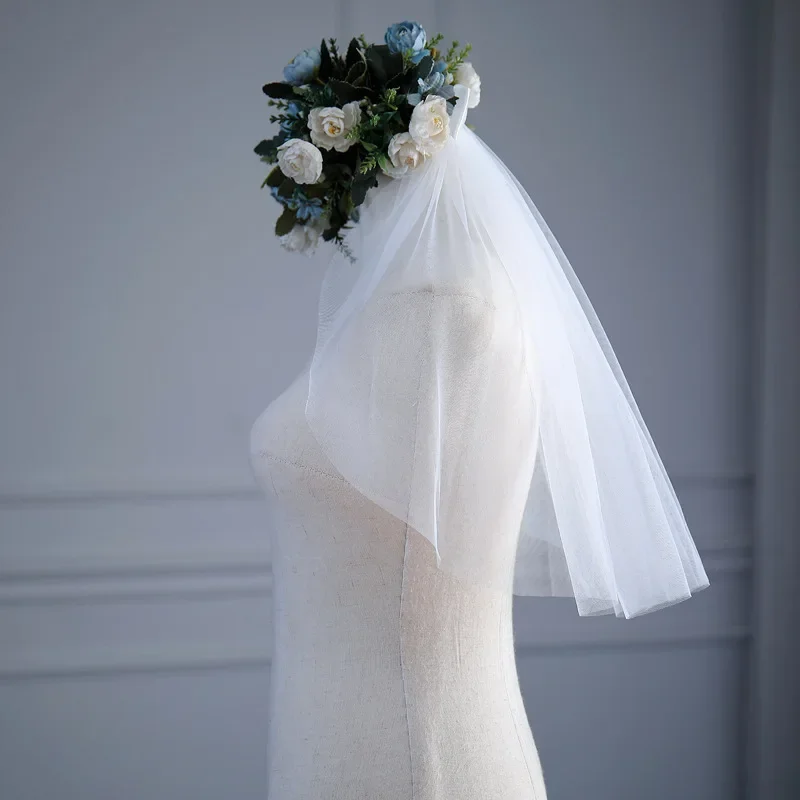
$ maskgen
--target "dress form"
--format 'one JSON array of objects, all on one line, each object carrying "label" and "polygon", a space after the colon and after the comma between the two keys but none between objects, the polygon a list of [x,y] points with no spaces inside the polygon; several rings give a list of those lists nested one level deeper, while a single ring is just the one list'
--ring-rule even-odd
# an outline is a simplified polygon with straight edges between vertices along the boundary
[{"label": "dress form", "polygon": [[[492,384],[498,414],[507,414],[509,442],[486,442],[486,495],[469,497],[465,486],[464,502],[491,503],[497,529],[485,532],[497,546],[492,562],[504,591],[461,581],[437,567],[434,546],[411,527],[364,497],[336,471],[306,424],[305,409],[309,378],[307,368],[258,418],[251,431],[251,462],[258,481],[268,498],[273,522],[274,628],[268,763],[270,800],[546,800],[543,772],[521,695],[514,654],[511,586],[516,538],[533,467],[534,449],[518,431],[532,424],[533,410],[512,393],[503,407],[504,386]],[[502,302],[489,304],[461,289],[424,287],[398,297],[405,319],[443,302],[454,312],[452,359],[468,366],[474,346],[503,348],[509,359],[519,359],[513,321]],[[383,324],[387,315],[378,312],[372,324]],[[391,347],[391,329],[380,334]],[[463,386],[469,405],[469,380]]]}]

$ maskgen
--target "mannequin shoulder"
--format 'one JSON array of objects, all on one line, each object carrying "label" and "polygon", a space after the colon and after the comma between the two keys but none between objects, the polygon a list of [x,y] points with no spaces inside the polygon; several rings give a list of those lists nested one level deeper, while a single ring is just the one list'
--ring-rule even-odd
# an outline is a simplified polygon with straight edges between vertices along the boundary
[{"label": "mannequin shoulder", "polygon": [[381,293],[369,314],[370,323],[382,329],[386,337],[393,339],[398,347],[417,341],[435,339],[446,346],[465,355],[484,351],[488,348],[499,348],[507,351],[520,341],[516,302],[506,293],[500,293],[463,281],[449,282],[421,282]]}]

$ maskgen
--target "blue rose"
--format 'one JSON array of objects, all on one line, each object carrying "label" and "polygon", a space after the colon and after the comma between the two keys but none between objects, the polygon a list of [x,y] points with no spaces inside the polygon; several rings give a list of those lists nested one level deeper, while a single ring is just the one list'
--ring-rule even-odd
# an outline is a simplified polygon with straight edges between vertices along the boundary
[{"label": "blue rose", "polygon": [[413,63],[417,63],[430,52],[425,47],[427,35],[424,29],[416,22],[405,21],[390,26],[385,33],[385,41],[390,51],[396,53],[404,53],[411,50],[411,59]]},{"label": "blue rose", "polygon": [[314,77],[320,65],[321,59],[319,50],[316,48],[307,48],[297,55],[284,67],[283,72],[284,80],[288,83],[296,86],[300,86],[310,82]]}]

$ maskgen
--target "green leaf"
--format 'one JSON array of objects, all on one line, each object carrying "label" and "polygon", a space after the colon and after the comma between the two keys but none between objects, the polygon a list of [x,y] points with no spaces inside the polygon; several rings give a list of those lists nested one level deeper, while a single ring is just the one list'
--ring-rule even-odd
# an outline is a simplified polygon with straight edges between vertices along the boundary
[{"label": "green leaf", "polygon": [[419,78],[427,78],[430,73],[433,66],[433,58],[429,55],[425,55],[420,61],[416,69],[416,76]]},{"label": "green leaf", "polygon": [[282,133],[270,139],[261,141],[254,149],[255,153],[260,156],[261,161],[267,163],[274,163],[277,159],[277,153],[278,147],[288,138]]},{"label": "green leaf", "polygon": [[372,152],[376,150],[377,150],[377,146],[374,144],[370,143],[366,141],[361,141],[361,146],[368,152]]},{"label": "green leaf", "polygon": [[349,217],[353,210],[355,206],[353,199],[349,193],[344,193],[339,199],[339,208],[343,214],[347,217]]},{"label": "green leaf", "polygon": [[349,83],[335,79],[331,79],[328,85],[334,92],[339,102],[343,105],[349,102],[357,101],[366,98],[373,100],[377,97],[373,91],[364,86],[356,87]]},{"label": "green leaf", "polygon": [[[324,173],[327,180],[334,181],[345,181],[350,179],[353,173],[352,169],[349,165],[342,163],[333,163],[324,165]],[[307,194],[309,187],[307,187]]]},{"label": "green leaf", "polygon": [[338,206],[335,206],[330,209],[329,221],[331,227],[339,228],[347,222],[347,217],[343,215]]},{"label": "green leaf", "polygon": [[401,53],[392,53],[386,45],[371,45],[366,52],[366,59],[376,84],[381,85],[385,84],[388,80],[403,72],[403,58]]},{"label": "green leaf", "polygon": [[318,77],[323,81],[327,81],[330,77],[333,71],[333,65],[330,53],[324,38],[320,46],[320,64],[318,72]]},{"label": "green leaf", "polygon": [[278,185],[277,193],[282,197],[287,198],[291,197],[298,185],[292,178],[284,177]]},{"label": "green leaf", "polygon": [[402,53],[393,53],[389,52],[384,58],[384,64],[388,80],[403,74],[404,70],[404,63]]},{"label": "green leaf", "polygon": [[353,182],[351,189],[351,195],[354,206],[360,206],[364,201],[368,190],[376,184],[375,176],[376,168],[365,176],[359,176],[359,179]]},{"label": "green leaf", "polygon": [[356,65],[363,62],[363,55],[361,51],[360,45],[357,39],[353,38],[349,44],[345,60],[346,66],[349,70]]},{"label": "green leaf", "polygon": [[362,85],[363,86],[367,71],[366,63],[362,60],[354,64],[348,71],[345,79],[346,83],[356,86]]},{"label": "green leaf", "polygon": [[283,213],[278,218],[275,225],[275,234],[278,236],[282,236],[288,234],[293,228],[296,222],[296,215],[294,211],[285,207]]},{"label": "green leaf", "polygon": [[262,156],[268,156],[275,151],[278,145],[276,141],[279,137],[277,136],[267,140],[265,139],[258,143],[254,149],[255,154]]},{"label": "green leaf", "polygon": [[266,185],[271,187],[275,187],[279,186],[284,180],[284,176],[280,168],[281,167],[275,167],[269,174],[266,180]]},{"label": "green leaf", "polygon": [[324,198],[328,192],[328,188],[320,183],[315,184],[306,184],[304,190],[305,195],[310,198]]},{"label": "green leaf", "polygon": [[288,83],[282,82],[273,82],[265,84],[262,88],[262,91],[268,96],[274,99],[293,99],[295,96],[294,87]]},{"label": "green leaf", "polygon": [[416,74],[413,70],[406,73],[400,72],[385,83],[385,88],[393,88],[401,90],[404,94],[410,91],[416,91],[418,86]]}]

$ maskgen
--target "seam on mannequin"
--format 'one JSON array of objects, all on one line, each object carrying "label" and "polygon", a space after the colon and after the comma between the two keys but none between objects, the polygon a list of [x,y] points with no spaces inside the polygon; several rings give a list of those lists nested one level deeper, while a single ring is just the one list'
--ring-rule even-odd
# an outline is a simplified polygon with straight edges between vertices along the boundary
[{"label": "seam on mannequin", "polygon": [[401,578],[399,621],[399,654],[404,705],[407,725],[407,734],[411,787],[411,800],[414,798],[414,773],[410,729],[410,719],[408,705],[408,698],[406,686],[405,667],[403,656],[403,633],[402,622],[404,594],[406,571],[406,560],[408,548],[409,532],[409,526],[407,522],[405,526],[405,531],[403,563]]},{"label": "seam on mannequin", "polygon": [[302,471],[311,472],[346,485],[350,486],[349,482],[340,475],[336,475],[326,471],[273,453],[268,451],[259,451],[259,455],[267,459],[283,463],[296,468]]},{"label": "seam on mannequin", "polygon": [[[410,727],[410,721],[403,655],[403,637],[402,618],[409,535],[409,524],[411,500],[411,492],[409,492],[408,504],[405,515],[406,519],[405,524],[403,565],[402,569],[399,620],[399,643],[400,659],[403,694],[406,716],[411,783],[411,800],[414,798],[414,774]],[[420,404],[416,403],[414,446],[412,454],[412,476],[411,484],[413,488],[413,470],[416,463],[416,452],[417,452]],[[417,397],[421,386],[422,373],[424,360],[420,360],[420,364],[418,376]],[[430,292],[432,298],[429,307],[428,324],[432,318],[434,293]]]},{"label": "seam on mannequin", "polygon": [[[500,652],[500,658],[501,668],[508,706],[513,722],[514,728],[520,748],[521,753],[526,766],[533,794],[533,800],[539,800],[539,795],[536,788],[530,766],[525,751],[520,734],[517,719],[510,697],[508,686],[506,671],[506,663],[502,652]],[[509,613],[509,604],[504,605],[500,618],[500,635],[498,643],[499,649],[502,645],[503,637],[503,626],[507,613]]]}]

